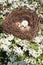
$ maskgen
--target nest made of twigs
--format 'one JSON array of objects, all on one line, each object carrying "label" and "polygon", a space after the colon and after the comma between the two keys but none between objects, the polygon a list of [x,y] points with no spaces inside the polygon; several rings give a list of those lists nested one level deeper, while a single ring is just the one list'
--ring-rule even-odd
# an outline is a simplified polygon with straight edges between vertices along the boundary
[{"label": "nest made of twigs", "polygon": [[[33,38],[37,36],[40,28],[40,20],[37,14],[35,14],[37,13],[29,9],[16,9],[14,10],[9,14],[8,15],[5,19],[2,26],[5,33],[6,32],[10,34],[14,34],[13,35],[18,37],[22,39],[32,40]],[[28,24],[25,28],[22,24],[22,22],[25,21],[23,20],[28,21]]]}]

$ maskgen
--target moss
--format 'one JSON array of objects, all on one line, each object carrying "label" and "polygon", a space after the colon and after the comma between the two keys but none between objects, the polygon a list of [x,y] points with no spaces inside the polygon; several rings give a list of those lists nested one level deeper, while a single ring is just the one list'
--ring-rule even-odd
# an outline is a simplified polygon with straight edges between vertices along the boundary
[{"label": "moss", "polygon": [[31,42],[29,46],[31,48],[37,51],[38,49],[38,44],[37,44],[33,42]]}]

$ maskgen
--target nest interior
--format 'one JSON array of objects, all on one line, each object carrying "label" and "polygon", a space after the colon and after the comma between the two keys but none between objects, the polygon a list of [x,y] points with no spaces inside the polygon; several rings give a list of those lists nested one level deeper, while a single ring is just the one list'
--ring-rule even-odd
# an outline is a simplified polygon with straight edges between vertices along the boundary
[{"label": "nest interior", "polygon": [[[29,9],[16,9],[14,10],[10,13],[8,15],[5,19],[2,25],[3,29],[3,31],[8,33],[11,34],[12,34],[22,39],[32,40],[32,39],[38,35],[38,32],[40,28],[40,20],[37,14],[35,14],[37,13]],[[25,22],[27,21],[28,22],[27,26],[24,27],[22,24],[23,21],[26,21],[23,23],[27,24]]]}]

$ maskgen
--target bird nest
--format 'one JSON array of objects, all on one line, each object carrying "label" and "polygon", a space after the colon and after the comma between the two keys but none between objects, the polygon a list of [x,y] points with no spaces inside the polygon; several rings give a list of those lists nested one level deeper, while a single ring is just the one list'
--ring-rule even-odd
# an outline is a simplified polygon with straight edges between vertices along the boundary
[{"label": "bird nest", "polygon": [[40,20],[37,14],[35,14],[37,13],[29,9],[16,9],[14,10],[9,14],[8,15],[5,19],[2,26],[5,33],[6,32],[10,34],[14,34],[13,35],[18,37],[22,39],[32,40],[33,38],[37,36],[40,28]]}]

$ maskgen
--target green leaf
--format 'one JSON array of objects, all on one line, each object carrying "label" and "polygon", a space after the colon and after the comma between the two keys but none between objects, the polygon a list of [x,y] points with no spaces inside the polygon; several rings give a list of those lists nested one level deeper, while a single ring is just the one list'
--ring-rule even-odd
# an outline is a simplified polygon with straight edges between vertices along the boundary
[{"label": "green leaf", "polygon": [[37,51],[38,49],[38,44],[33,42],[31,42],[29,46],[31,48]]},{"label": "green leaf", "polygon": [[40,65],[40,62],[38,61],[36,61],[36,65]]},{"label": "green leaf", "polygon": [[41,33],[43,36],[43,30],[42,28]]},{"label": "green leaf", "polygon": [[2,43],[3,42],[0,42],[0,47]]},{"label": "green leaf", "polygon": [[2,24],[3,20],[2,16],[1,18],[0,16],[0,26]]},{"label": "green leaf", "polygon": [[38,59],[43,60],[43,52],[38,58]]},{"label": "green leaf", "polygon": [[25,59],[26,58],[24,54],[23,56],[17,56],[17,57],[16,61],[20,61]]}]

